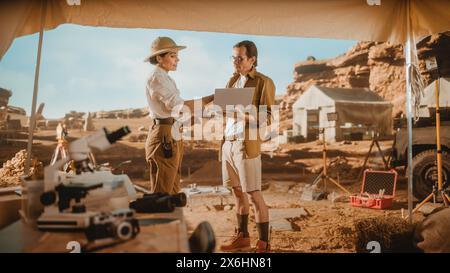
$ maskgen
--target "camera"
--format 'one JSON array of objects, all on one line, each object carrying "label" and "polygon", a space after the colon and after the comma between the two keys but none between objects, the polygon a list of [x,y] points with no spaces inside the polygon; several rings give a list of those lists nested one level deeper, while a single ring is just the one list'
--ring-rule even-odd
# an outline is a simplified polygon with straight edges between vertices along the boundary
[{"label": "camera", "polygon": [[140,231],[139,226],[138,220],[134,218],[134,211],[130,209],[122,209],[107,213],[103,212],[93,216],[89,218],[90,223],[88,227],[85,231],[86,236],[88,241],[92,241],[109,238],[118,241],[125,241],[135,237]]}]

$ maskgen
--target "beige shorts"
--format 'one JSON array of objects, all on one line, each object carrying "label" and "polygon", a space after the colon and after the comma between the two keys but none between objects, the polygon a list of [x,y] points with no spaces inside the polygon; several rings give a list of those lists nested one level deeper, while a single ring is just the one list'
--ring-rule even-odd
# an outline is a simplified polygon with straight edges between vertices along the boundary
[{"label": "beige shorts", "polygon": [[[237,187],[241,185],[243,192],[261,191],[261,157],[260,155],[254,158],[248,159],[244,159],[244,145],[243,141],[225,141],[222,147],[222,175],[223,185],[226,187]],[[232,170],[229,170],[226,165],[227,163],[230,165]]]}]

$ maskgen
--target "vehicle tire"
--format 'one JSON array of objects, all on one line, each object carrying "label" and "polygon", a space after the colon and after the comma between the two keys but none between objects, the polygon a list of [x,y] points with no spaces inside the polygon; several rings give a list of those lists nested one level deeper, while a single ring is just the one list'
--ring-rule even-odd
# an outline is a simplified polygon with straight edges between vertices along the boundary
[{"label": "vehicle tire", "polygon": [[[416,198],[422,200],[428,196],[432,193],[433,187],[437,181],[436,150],[426,150],[416,155],[413,159],[413,193]],[[443,188],[445,189],[449,186],[450,168],[450,157],[448,153],[444,152],[442,154],[442,162],[443,174],[442,172]]]}]

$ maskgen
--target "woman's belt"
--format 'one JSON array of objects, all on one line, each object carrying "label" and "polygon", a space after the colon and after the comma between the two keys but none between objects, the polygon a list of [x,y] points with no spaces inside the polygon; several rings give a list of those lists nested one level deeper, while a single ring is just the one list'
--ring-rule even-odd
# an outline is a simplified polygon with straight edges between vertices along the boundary
[{"label": "woman's belt", "polygon": [[161,118],[163,119],[157,118],[153,119],[153,123],[156,124],[173,125],[175,121],[176,120],[172,117],[168,117],[170,118]]}]

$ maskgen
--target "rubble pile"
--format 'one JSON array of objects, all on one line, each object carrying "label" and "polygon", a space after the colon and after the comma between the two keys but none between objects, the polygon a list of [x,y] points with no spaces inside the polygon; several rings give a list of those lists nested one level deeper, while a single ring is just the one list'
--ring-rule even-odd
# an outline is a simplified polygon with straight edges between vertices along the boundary
[{"label": "rubble pile", "polygon": [[[27,155],[26,150],[21,150],[11,159],[5,162],[0,170],[0,187],[8,187],[17,186],[21,185],[20,177],[24,175],[25,165]],[[32,156],[32,163],[30,167],[30,175],[35,177],[37,179],[42,179],[43,175],[43,164],[36,158]]]},{"label": "rubble pile", "polygon": [[355,232],[356,230],[355,245],[356,252],[368,252],[368,243],[374,241],[379,243],[383,248],[383,253],[401,252],[401,253],[418,251],[413,247],[413,234],[415,226],[408,223],[401,218],[397,217],[388,217],[381,216],[372,218],[361,219],[354,222]]}]

